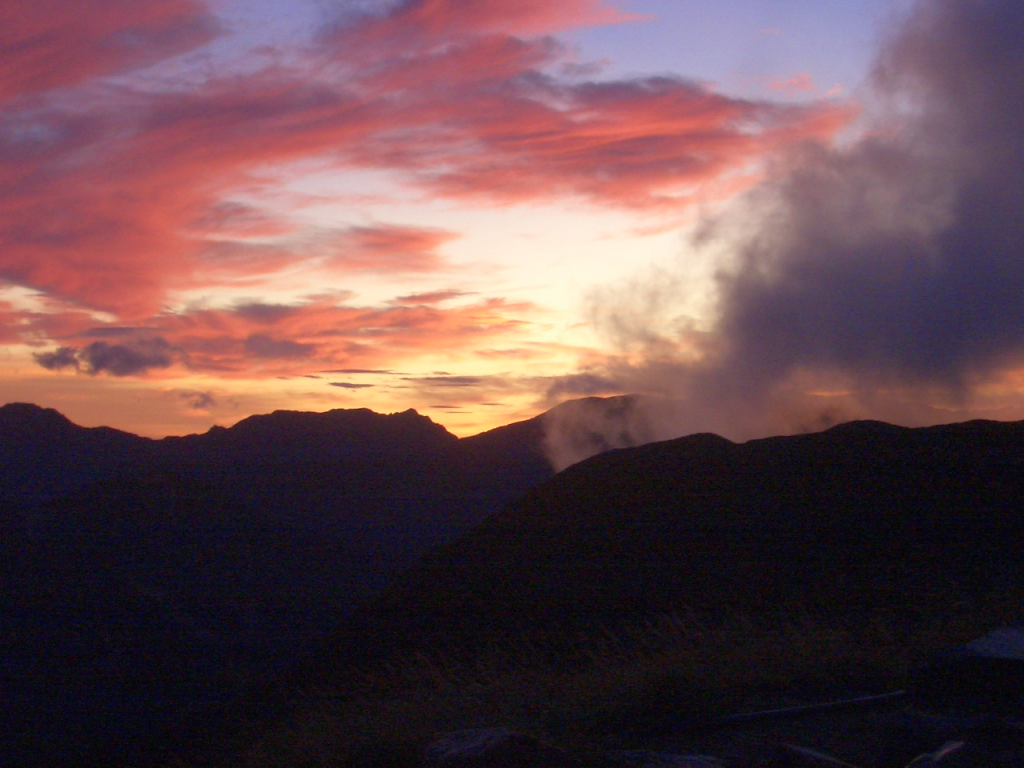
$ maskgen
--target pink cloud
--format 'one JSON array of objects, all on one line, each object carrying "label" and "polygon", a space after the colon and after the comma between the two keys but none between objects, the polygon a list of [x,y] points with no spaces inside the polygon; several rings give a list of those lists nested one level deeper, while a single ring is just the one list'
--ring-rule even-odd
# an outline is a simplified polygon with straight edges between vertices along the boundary
[{"label": "pink cloud", "polygon": [[457,238],[457,234],[439,229],[421,228],[391,225],[355,226],[340,233],[333,245],[334,255],[330,256],[327,263],[344,269],[387,273],[432,271],[442,267],[445,263],[435,251],[445,243]]},{"label": "pink cloud", "polygon": [[18,310],[8,303],[0,301],[0,344],[10,344],[19,343],[22,339],[22,334],[27,330],[26,323],[31,322],[29,314]]},{"label": "pink cloud", "polygon": [[[402,35],[375,40],[371,50],[364,47],[363,29],[348,29],[331,39],[336,55],[351,56],[356,49],[363,65],[361,86],[387,100],[387,130],[375,130],[351,152],[352,161],[366,166],[402,168],[435,193],[510,202],[568,196],[604,204],[649,211],[680,206],[679,191],[695,187],[780,146],[802,132],[803,138],[828,138],[853,117],[853,110],[835,104],[783,105],[724,97],[683,78],[663,77],[601,82],[563,81],[549,72],[564,61],[565,51],[551,38],[528,39],[500,33],[461,34],[442,47],[416,27]],[[389,27],[404,16],[402,9],[379,23]],[[490,12],[500,4],[480,3],[481,12]],[[430,3],[408,5],[424,10]]]},{"label": "pink cloud", "polygon": [[774,92],[786,94],[796,94],[813,92],[817,90],[810,73],[805,72],[801,72],[788,77],[777,76],[770,78],[765,81],[765,87]]},{"label": "pink cloud", "polygon": [[189,228],[198,235],[240,238],[277,237],[294,233],[297,227],[283,217],[274,215],[250,205],[229,201],[225,201],[214,205],[200,214],[194,221],[190,223]]},{"label": "pink cloud", "polygon": [[[233,329],[219,336],[194,318],[172,321],[160,313],[170,291],[256,278],[307,260],[343,271],[422,272],[446,266],[438,250],[457,233],[391,224],[320,231],[233,200],[237,192],[258,189],[253,174],[291,163],[314,160],[342,170],[353,167],[392,170],[430,193],[495,202],[543,201],[569,197],[642,212],[674,210],[686,202],[678,197],[790,142],[831,136],[852,117],[849,109],[836,104],[786,105],[730,98],[683,79],[667,77],[595,82],[564,80],[554,73],[567,55],[554,38],[527,36],[580,24],[615,23],[632,18],[594,0],[553,3],[482,0],[421,0],[399,4],[391,13],[338,26],[315,47],[294,56],[303,63],[149,92],[128,87],[72,93],[56,107],[10,100],[0,126],[0,280],[36,289],[68,306],[106,310],[124,324],[158,324],[168,339],[188,352],[193,363],[241,371],[246,361],[288,358],[247,354],[243,344],[254,334],[249,351],[283,351],[282,341],[312,345],[311,356],[333,361],[350,354],[341,346],[287,322],[273,334],[235,325],[255,322],[223,313],[218,318]],[[78,18],[79,8],[124,9],[90,15],[80,47],[69,44],[67,63],[47,69],[35,59],[65,33],[62,25],[12,39],[3,66],[36,74],[12,80],[19,92],[38,91],[135,66],[206,41],[213,27],[198,6],[184,1],[45,0],[54,18]],[[428,344],[411,329],[435,325],[439,340],[466,333],[464,308],[432,315],[436,307],[391,306],[384,309],[323,309],[335,328],[352,328],[344,343],[355,349],[382,334]],[[108,54],[104,41],[137,39],[158,41],[146,55]],[[43,18],[5,3],[3,13],[18,13],[24,30]],[[66,318],[39,323],[60,339]]]},{"label": "pink cloud", "polygon": [[375,40],[409,36],[450,37],[454,35],[477,34],[539,35],[577,27],[617,24],[630,21],[649,20],[651,16],[625,13],[600,0],[513,0],[405,0],[383,18],[361,26],[363,34]]},{"label": "pink cloud", "polygon": [[307,260],[319,266],[343,273],[375,273],[391,275],[434,271],[446,266],[446,262],[436,251],[443,244],[459,236],[455,233],[433,228],[412,227],[389,224],[298,232],[289,237],[261,240],[224,239],[212,241],[202,251],[203,266],[202,275],[208,280],[219,278],[228,281],[240,275],[253,276],[268,275],[295,263]]},{"label": "pink cloud", "polygon": [[217,26],[202,4],[191,0],[73,0],[3,0],[0,4],[0,100],[78,83],[89,78],[151,63],[195,48],[207,42],[216,34]]}]

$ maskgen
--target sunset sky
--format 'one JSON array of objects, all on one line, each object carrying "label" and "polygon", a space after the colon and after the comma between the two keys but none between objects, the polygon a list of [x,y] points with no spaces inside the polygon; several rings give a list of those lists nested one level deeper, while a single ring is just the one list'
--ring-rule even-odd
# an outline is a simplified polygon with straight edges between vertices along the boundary
[{"label": "sunset sky", "polygon": [[1024,419],[1024,12],[1018,0],[842,0],[233,0],[0,0],[0,402],[25,401],[56,408],[84,426],[108,425],[150,436],[195,432],[275,409],[417,409],[461,436],[522,419],[573,397],[641,392],[672,399],[664,435],[709,429],[737,438],[815,428],[862,416],[919,425],[975,418]]}]

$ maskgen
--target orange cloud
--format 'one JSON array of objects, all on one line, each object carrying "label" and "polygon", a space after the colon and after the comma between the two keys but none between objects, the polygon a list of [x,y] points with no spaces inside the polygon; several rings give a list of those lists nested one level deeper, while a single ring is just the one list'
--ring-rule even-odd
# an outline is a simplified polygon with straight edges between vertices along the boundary
[{"label": "orange cloud", "polygon": [[[105,326],[80,328],[64,337],[50,331],[59,346],[36,353],[38,364],[54,370],[70,368],[116,375],[141,375],[178,365],[192,371],[217,373],[224,376],[261,377],[302,375],[329,370],[344,372],[387,372],[403,361],[434,353],[467,350],[525,331],[536,308],[526,302],[512,303],[499,299],[485,299],[474,304],[447,309],[422,304],[415,306],[359,307],[323,300],[281,305],[253,303],[226,309],[212,309],[154,316],[142,327]],[[73,319],[68,328],[80,324]]]}]

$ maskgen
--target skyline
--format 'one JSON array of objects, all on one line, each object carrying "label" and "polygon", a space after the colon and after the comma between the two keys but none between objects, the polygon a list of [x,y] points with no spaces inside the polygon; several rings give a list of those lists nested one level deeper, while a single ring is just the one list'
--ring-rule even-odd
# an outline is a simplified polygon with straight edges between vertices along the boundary
[{"label": "skyline", "polygon": [[83,426],[109,425],[149,437],[194,432],[272,410],[415,409],[462,436],[532,416],[568,398],[638,392],[669,398],[658,437],[713,430],[733,439],[814,428],[850,418],[873,417],[913,425],[978,417],[1024,419],[1024,276],[1020,115],[1024,92],[1024,13],[1009,2],[852,2],[828,9],[807,2],[729,2],[712,11],[694,2],[569,0],[427,0],[282,3],[271,0],[50,0],[32,4],[0,0],[0,372],[0,399],[52,406]]}]

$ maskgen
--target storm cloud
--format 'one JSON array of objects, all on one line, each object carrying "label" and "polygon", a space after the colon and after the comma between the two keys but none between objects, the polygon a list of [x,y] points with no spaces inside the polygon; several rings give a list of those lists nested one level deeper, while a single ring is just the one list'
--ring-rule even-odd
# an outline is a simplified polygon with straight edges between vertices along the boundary
[{"label": "storm cloud", "polygon": [[[1024,6],[1005,0],[944,0],[921,5],[880,59],[874,77],[875,91],[890,104],[889,116],[906,120],[896,136],[870,136],[844,152],[808,145],[792,171],[752,194],[744,211],[758,226],[737,240],[737,264],[719,275],[719,333],[728,346],[727,364],[774,381],[800,366],[837,368],[876,382],[936,383],[953,388],[968,387],[972,379],[1017,360],[1024,349],[1024,101]],[[709,225],[704,237],[731,239],[736,225],[727,218]]]},{"label": "storm cloud", "polygon": [[[690,246],[691,254],[715,254],[711,313],[701,320],[684,316],[693,297],[680,288],[668,299],[681,309],[666,323],[663,276],[601,293],[593,319],[624,351],[600,370],[591,369],[552,384],[552,392],[567,392],[596,378],[615,382],[621,391],[640,391],[674,397],[674,413],[658,422],[675,434],[713,429],[735,438],[818,428],[845,418],[869,416],[914,422],[956,420],[933,405],[967,409],[981,390],[1024,364],[1024,83],[1024,6],[1014,0],[934,0],[917,4],[883,45],[868,83],[863,132],[843,146],[810,142],[772,162],[766,181],[702,225]],[[903,408],[891,407],[893,397],[902,398]]]}]

